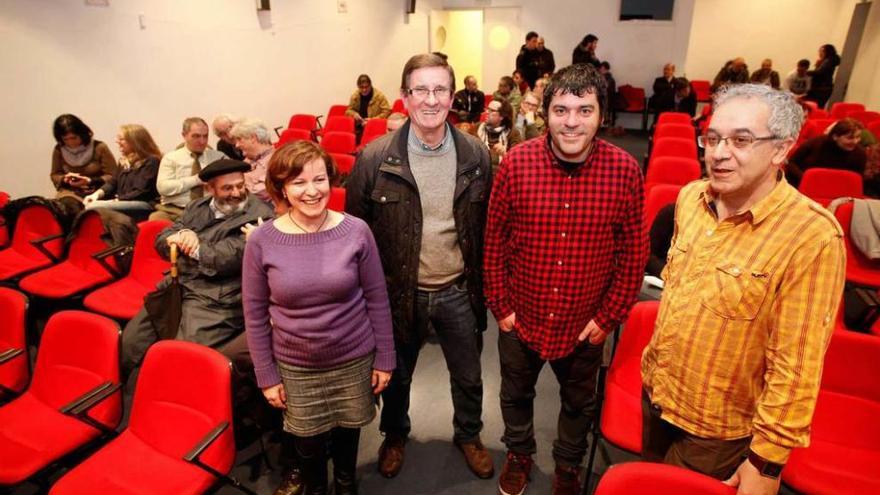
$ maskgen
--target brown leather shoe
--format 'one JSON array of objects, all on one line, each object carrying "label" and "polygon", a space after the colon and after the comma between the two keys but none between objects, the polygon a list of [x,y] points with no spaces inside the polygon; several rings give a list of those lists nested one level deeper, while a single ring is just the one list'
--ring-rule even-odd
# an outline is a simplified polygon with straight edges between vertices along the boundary
[{"label": "brown leather shoe", "polygon": [[492,458],[487,448],[478,439],[471,442],[455,442],[458,447],[462,452],[465,458],[467,464],[471,471],[478,477],[482,479],[492,478],[494,475],[494,467]]},{"label": "brown leather shoe", "polygon": [[289,469],[284,475],[282,482],[273,494],[276,495],[303,495],[305,486],[301,478],[299,469]]},{"label": "brown leather shoe", "polygon": [[578,479],[578,467],[563,466],[557,464],[553,481],[552,492],[553,495],[578,495],[580,492],[580,485]]},{"label": "brown leather shoe", "polygon": [[506,460],[499,478],[499,493],[502,495],[521,495],[524,491],[530,479],[529,475],[532,465],[532,459],[530,455],[519,454],[508,451]]},{"label": "brown leather shoe", "polygon": [[378,470],[381,475],[387,478],[393,478],[400,472],[404,459],[404,454],[406,438],[398,435],[392,435],[388,434],[380,447],[378,457]]}]

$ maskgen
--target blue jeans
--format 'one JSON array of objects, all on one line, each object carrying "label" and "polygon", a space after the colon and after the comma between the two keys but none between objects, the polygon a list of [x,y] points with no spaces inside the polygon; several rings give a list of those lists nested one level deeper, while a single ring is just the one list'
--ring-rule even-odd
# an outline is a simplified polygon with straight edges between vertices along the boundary
[{"label": "blue jeans", "polygon": [[454,410],[453,425],[455,442],[468,442],[478,439],[483,425],[481,420],[482,404],[481,354],[483,345],[483,334],[477,327],[477,321],[469,301],[468,292],[463,282],[439,291],[432,292],[418,291],[416,301],[416,314],[409,342],[396,342],[397,364],[388,387],[382,394],[384,404],[381,412],[380,429],[383,433],[407,437],[411,429],[411,421],[408,413],[412,379],[421,347],[429,325],[433,326],[436,333],[449,370],[452,400]]}]

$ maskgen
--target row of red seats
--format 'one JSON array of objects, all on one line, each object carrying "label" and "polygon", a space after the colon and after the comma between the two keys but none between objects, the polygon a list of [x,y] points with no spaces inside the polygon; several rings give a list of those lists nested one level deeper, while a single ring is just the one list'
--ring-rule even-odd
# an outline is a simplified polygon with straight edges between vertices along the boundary
[{"label": "row of red seats", "polygon": [[[876,363],[880,358],[880,339],[853,332],[836,330],[826,354],[822,382],[811,429],[811,442],[809,447],[794,450],[782,474],[782,481],[799,492],[811,494],[864,493],[880,493],[880,477],[876,476],[876,467],[880,462],[880,424],[875,420],[880,414],[880,385],[875,376]],[[634,308],[621,334],[610,367],[602,372],[601,409],[597,434],[605,441],[633,454],[640,455],[642,438],[641,383],[640,365],[642,352],[652,336],[659,302],[639,302]],[[598,439],[594,439],[588,463],[588,477],[594,458]],[[705,493],[727,493],[711,491]]]},{"label": "row of red seats", "polygon": [[122,417],[122,399],[119,366],[119,324],[103,316],[81,311],[62,311],[53,315],[45,326],[30,386],[24,389],[28,359],[24,340],[27,302],[23,293],[0,287],[0,317],[4,323],[0,343],[0,375],[5,381],[14,371],[25,375],[1,397],[6,402],[0,409],[0,487],[13,487],[28,481],[46,482],[56,466],[66,467],[96,447],[101,447],[55,482],[49,494],[112,493],[202,493],[220,483],[230,483],[248,493],[253,493],[228,476],[236,454],[232,425],[230,362],[220,353],[205,346],[179,341],[163,341],[149,348],[138,378],[128,425],[121,433],[116,433]]}]

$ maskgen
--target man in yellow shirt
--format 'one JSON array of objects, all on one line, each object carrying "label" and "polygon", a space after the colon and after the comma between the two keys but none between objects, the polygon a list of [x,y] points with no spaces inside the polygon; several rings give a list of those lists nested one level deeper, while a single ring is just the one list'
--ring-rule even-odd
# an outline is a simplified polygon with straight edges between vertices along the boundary
[{"label": "man in yellow shirt", "polygon": [[803,123],[803,113],[792,95],[761,85],[746,84],[727,87],[716,96],[715,109],[707,134],[698,140],[705,153],[708,179],[687,185],[678,196],[675,217],[675,231],[664,274],[666,284],[653,336],[643,355],[643,458],[678,465],[699,471],[738,487],[738,493],[776,494],[779,487],[779,476],[792,448],[806,446],[820,380],[824,355],[832,331],[844,283],[845,255],[841,229],[830,212],[800,194],[785,181],[781,169]]}]

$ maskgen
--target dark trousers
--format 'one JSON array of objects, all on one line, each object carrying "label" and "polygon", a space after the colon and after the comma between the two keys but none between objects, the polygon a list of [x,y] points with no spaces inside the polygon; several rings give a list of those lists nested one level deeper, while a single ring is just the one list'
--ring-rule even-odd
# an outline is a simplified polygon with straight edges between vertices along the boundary
[{"label": "dark trousers", "polygon": [[[554,442],[552,454],[557,464],[568,466],[579,466],[587,449],[587,434],[596,412],[596,383],[598,369],[601,363],[603,347],[582,343],[568,356],[550,361],[550,365],[559,383],[561,406],[558,418],[557,438]],[[505,426],[503,441],[509,450],[516,453],[530,455],[536,452],[533,421],[534,411],[535,385],[545,362],[538,353],[528,347],[517,337],[516,332],[500,332],[498,343],[502,378],[500,396],[501,411]]]},{"label": "dark trousers", "polygon": [[448,367],[454,412],[453,423],[455,442],[468,442],[478,439],[483,426],[481,418],[483,389],[480,358],[483,346],[482,333],[477,327],[477,321],[472,309],[467,288],[457,284],[436,292],[417,291],[415,323],[409,342],[396,342],[397,364],[388,387],[382,394],[383,404],[379,429],[387,434],[407,436],[411,430],[411,422],[408,412],[410,401],[410,389],[420,350],[429,325],[435,330]]},{"label": "dark trousers", "polygon": [[674,465],[702,473],[720,480],[726,480],[732,475],[747,456],[752,437],[730,440],[711,439],[694,436],[661,418],[662,409],[652,404],[647,393],[643,389],[642,397],[643,432],[642,447],[642,456],[645,461],[669,464]]}]

